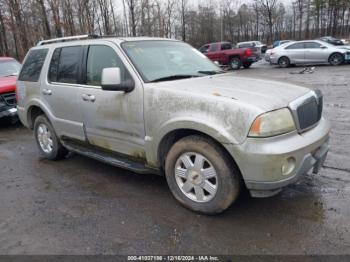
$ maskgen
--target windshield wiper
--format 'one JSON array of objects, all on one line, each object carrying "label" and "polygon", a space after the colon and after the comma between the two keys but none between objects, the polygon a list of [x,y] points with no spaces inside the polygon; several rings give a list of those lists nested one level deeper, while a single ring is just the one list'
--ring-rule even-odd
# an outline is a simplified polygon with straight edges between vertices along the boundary
[{"label": "windshield wiper", "polygon": [[198,73],[203,74],[210,75],[221,74],[225,72],[223,71],[217,71],[211,70],[213,71],[198,71]]},{"label": "windshield wiper", "polygon": [[151,83],[155,82],[168,81],[182,79],[197,77],[199,77],[199,75],[170,75],[172,76],[168,76],[160,78],[150,81]]}]

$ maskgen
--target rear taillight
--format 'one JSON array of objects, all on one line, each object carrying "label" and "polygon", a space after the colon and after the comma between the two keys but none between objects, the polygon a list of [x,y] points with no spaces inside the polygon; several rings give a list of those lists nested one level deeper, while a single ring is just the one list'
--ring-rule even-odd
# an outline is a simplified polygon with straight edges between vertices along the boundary
[{"label": "rear taillight", "polygon": [[252,52],[250,48],[247,48],[245,51],[245,55],[246,57],[250,57],[252,54]]}]

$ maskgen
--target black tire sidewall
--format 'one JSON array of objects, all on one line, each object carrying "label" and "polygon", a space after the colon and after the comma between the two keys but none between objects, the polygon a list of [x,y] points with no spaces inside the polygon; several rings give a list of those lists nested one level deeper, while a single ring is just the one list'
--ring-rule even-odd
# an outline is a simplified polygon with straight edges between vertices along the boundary
[{"label": "black tire sidewall", "polygon": [[[230,66],[232,70],[239,70],[241,68],[242,64],[241,60],[239,59],[241,58],[235,57],[231,59],[230,62]],[[233,67],[232,64],[233,61],[237,61],[237,66]]]},{"label": "black tire sidewall", "polygon": [[[288,57],[282,56],[284,57],[279,58],[278,63],[278,65],[282,68],[288,68],[290,65],[290,61]],[[284,64],[281,64],[281,61],[284,60],[288,63]]]},{"label": "black tire sidewall", "polygon": [[245,69],[249,69],[252,64],[253,63],[245,63],[247,64],[243,64],[243,66]]},{"label": "black tire sidewall", "polygon": [[[37,144],[40,154],[44,157],[51,160],[54,160],[60,157],[61,157],[62,152],[63,148],[59,141],[55,132],[51,124],[47,118],[43,115],[39,115],[35,120],[34,127],[34,132],[35,140]],[[42,150],[42,149],[38,140],[38,128],[40,124],[45,124],[49,130],[50,131],[53,143],[53,148],[51,153],[49,154]]]},{"label": "black tire sidewall", "polygon": [[[207,214],[216,214],[221,212],[228,208],[238,196],[240,189],[240,177],[236,168],[229,160],[226,153],[218,146],[208,139],[195,136],[191,136],[180,140],[172,147],[166,157],[165,172],[167,181],[170,189],[175,198],[184,206],[196,212]],[[179,157],[186,152],[192,152],[201,154],[209,160],[215,169],[218,175],[218,187],[215,197],[208,202],[199,203],[192,200],[183,194],[181,190],[178,186],[175,177],[175,164]]]},{"label": "black tire sidewall", "polygon": [[[329,61],[332,66],[338,66],[344,63],[344,57],[339,53],[335,53],[331,55],[329,59]],[[332,63],[332,58],[335,56],[339,56],[341,58],[340,62],[336,64]]]}]

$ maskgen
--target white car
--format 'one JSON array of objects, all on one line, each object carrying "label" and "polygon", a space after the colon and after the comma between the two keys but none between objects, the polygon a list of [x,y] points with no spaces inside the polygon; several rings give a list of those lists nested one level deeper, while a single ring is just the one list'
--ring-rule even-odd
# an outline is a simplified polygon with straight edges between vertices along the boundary
[{"label": "white car", "polygon": [[319,64],[328,63],[335,66],[350,61],[350,50],[331,45],[322,41],[314,40],[308,41],[301,41],[289,43],[272,50],[269,59],[271,64],[276,64],[283,68],[287,67],[291,65],[302,64]]}]

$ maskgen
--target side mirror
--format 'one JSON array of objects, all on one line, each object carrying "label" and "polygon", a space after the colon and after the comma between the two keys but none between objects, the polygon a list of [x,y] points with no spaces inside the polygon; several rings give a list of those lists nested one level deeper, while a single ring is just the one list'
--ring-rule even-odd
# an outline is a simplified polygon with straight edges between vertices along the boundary
[{"label": "side mirror", "polygon": [[102,90],[111,91],[119,91],[130,92],[134,89],[135,85],[135,84],[132,79],[123,81],[121,79],[121,75],[120,68],[116,67],[111,67],[113,68],[104,68],[102,71],[102,78],[101,80]]},{"label": "side mirror", "polygon": [[323,49],[327,49],[327,47],[326,46],[322,46],[319,48]]}]

